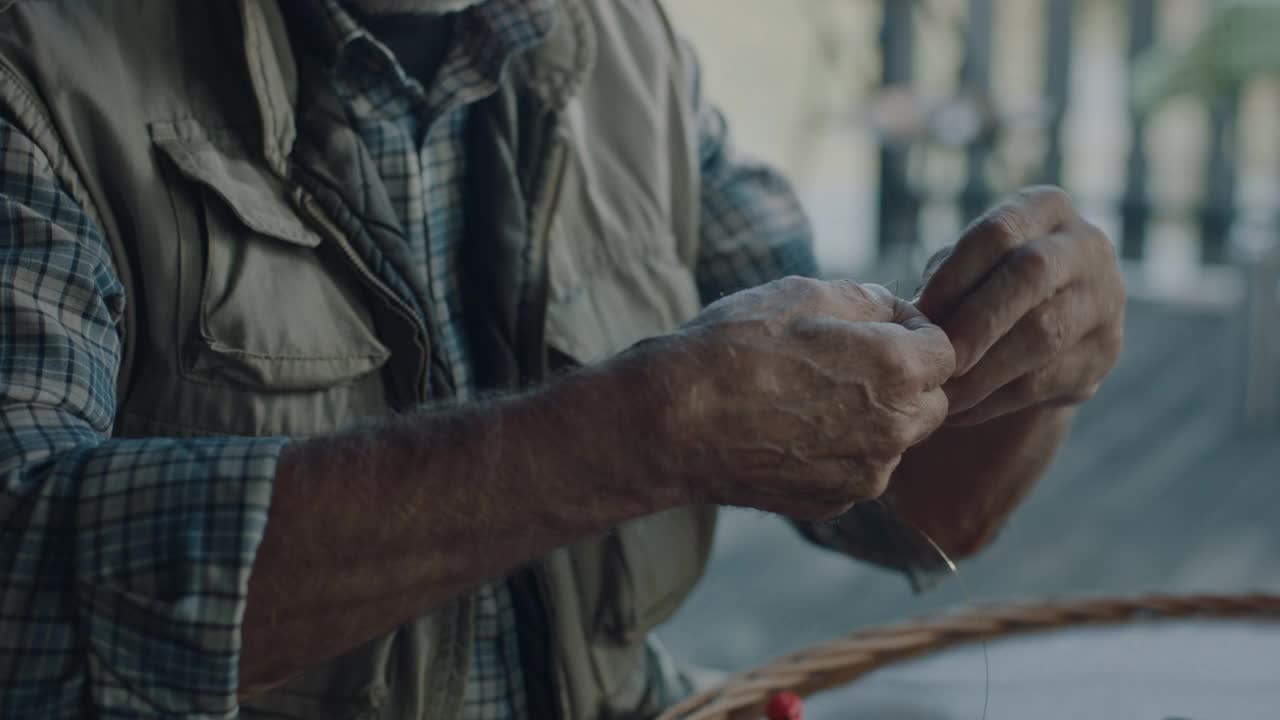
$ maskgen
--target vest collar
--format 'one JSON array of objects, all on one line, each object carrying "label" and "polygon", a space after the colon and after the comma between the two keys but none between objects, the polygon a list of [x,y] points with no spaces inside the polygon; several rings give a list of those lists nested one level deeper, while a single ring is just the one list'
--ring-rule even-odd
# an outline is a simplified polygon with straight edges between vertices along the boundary
[{"label": "vest collar", "polygon": [[[283,177],[288,174],[288,161],[296,136],[295,112],[298,89],[297,70],[284,17],[277,2],[269,0],[239,0],[246,64],[260,118],[263,157],[274,172]],[[553,111],[559,111],[579,92],[594,65],[596,49],[596,37],[593,22],[582,0],[559,0],[555,25],[546,39],[537,47],[518,58],[511,68],[518,85],[523,85]]]},{"label": "vest collar", "polygon": [[596,35],[593,21],[584,5],[587,0],[561,0],[558,5],[556,23],[547,38],[538,46],[521,58],[514,68],[518,80],[553,111],[561,111],[581,89],[594,66],[596,55]]}]

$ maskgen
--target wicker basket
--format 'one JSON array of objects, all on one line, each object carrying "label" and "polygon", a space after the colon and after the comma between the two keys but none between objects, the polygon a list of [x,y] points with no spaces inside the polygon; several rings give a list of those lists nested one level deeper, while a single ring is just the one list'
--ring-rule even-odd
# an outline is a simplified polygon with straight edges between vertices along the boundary
[{"label": "wicker basket", "polygon": [[776,693],[787,689],[803,696],[843,685],[882,667],[957,645],[1032,631],[1050,630],[1071,626],[1121,623],[1137,619],[1150,620],[1183,618],[1280,619],[1280,596],[1263,594],[1242,595],[1146,596],[1004,606],[925,618],[891,626],[857,632],[834,641],[789,654],[761,668],[732,677],[722,685],[692,697],[667,711],[658,720],[754,720],[762,715],[765,704]]}]

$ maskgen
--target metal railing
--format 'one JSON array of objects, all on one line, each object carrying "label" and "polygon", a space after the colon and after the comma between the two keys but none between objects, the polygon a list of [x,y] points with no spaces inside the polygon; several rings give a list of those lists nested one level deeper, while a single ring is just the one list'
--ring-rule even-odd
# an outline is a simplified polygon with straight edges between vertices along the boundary
[{"label": "metal railing", "polygon": [[[1204,103],[1207,152],[1201,165],[1185,170],[1202,176],[1203,195],[1191,207],[1167,208],[1152,196],[1148,137],[1153,116],[1130,110],[1126,132],[1130,139],[1122,194],[1101,200],[1117,216],[1119,252],[1125,260],[1140,261],[1149,256],[1152,220],[1173,211],[1195,223],[1200,264],[1211,268],[1230,262],[1230,239],[1241,209],[1237,206],[1237,158],[1241,150],[1238,134],[1241,88],[1230,88],[1217,100]],[[885,139],[881,152],[878,244],[882,253],[921,245],[920,211],[927,203],[952,202],[964,217],[972,217],[1008,188],[991,186],[989,164],[1004,131],[997,120],[988,132],[979,133],[963,151],[967,168],[963,187],[938,187],[910,172],[916,155],[931,152],[927,141]],[[1072,81],[1081,60],[1078,15],[1087,4],[1084,0],[1019,0],[1042,5],[1043,28],[1029,30],[1043,33],[1042,58],[1027,58],[1043,66],[1042,97],[1047,113],[1040,126],[1042,153],[1038,169],[1023,181],[1064,184],[1065,122],[1082,88]],[[964,55],[955,78],[954,93],[975,98],[992,98],[1001,92],[992,85],[996,16],[1006,4],[988,0],[967,0],[937,4],[950,6]],[[881,88],[911,88],[918,80],[921,25],[939,20],[929,1],[884,0],[880,32]],[[1117,1],[1128,23],[1126,56],[1132,60],[1160,41],[1161,13],[1189,5],[1148,0]]]},{"label": "metal railing", "polygon": [[[1075,76],[1082,63],[1081,12],[1106,0],[1015,0],[1040,4],[1041,29],[1040,57],[1026,59],[1042,67],[1041,96],[1045,112],[1033,129],[1039,136],[1040,158],[1015,184],[1032,182],[1064,185],[1075,194],[1089,196],[1093,210],[1112,217],[1112,234],[1127,270],[1138,277],[1170,224],[1179,225],[1182,238],[1193,237],[1197,279],[1185,284],[1188,297],[1201,293],[1209,275],[1229,282],[1220,304],[1241,310],[1232,315],[1241,326],[1240,368],[1242,416],[1249,425],[1274,427],[1280,418],[1280,267],[1280,157],[1268,170],[1277,196],[1260,200],[1253,192],[1253,207],[1243,207],[1240,189],[1241,165],[1251,151],[1242,138],[1242,102],[1252,80],[1218,89],[1212,97],[1182,100],[1182,111],[1199,113],[1199,122],[1191,124],[1184,137],[1204,148],[1197,161],[1177,167],[1201,191],[1173,202],[1154,191],[1170,167],[1156,163],[1151,151],[1164,152],[1151,135],[1163,109],[1148,114],[1124,100],[1125,127],[1115,129],[1129,136],[1120,192],[1073,187],[1066,171],[1071,153],[1064,133],[1075,103],[1088,91]],[[948,6],[962,60],[955,69],[952,92],[956,98],[969,98],[970,114],[992,113],[980,120],[966,145],[944,149],[964,164],[964,182],[938,181],[937,174],[916,170],[921,157],[938,151],[936,138],[881,132],[877,242],[880,257],[918,263],[936,241],[926,237],[921,218],[928,206],[949,205],[960,218],[973,218],[1011,187],[994,186],[990,169],[1007,127],[983,101],[1001,93],[993,84],[997,15],[1009,3],[996,0],[883,0],[878,40],[881,64],[878,93],[893,88],[909,95],[919,79],[922,25],[940,22],[935,4]],[[1136,59],[1161,42],[1170,22],[1162,13],[1195,10],[1196,1],[1116,0],[1110,11],[1128,25],[1115,35],[1126,47],[1112,49],[1127,73]],[[1268,117],[1258,124],[1280,138],[1280,123]],[[1202,0],[1200,23],[1208,19],[1213,0]],[[1246,218],[1250,226],[1243,242],[1237,237]]]}]

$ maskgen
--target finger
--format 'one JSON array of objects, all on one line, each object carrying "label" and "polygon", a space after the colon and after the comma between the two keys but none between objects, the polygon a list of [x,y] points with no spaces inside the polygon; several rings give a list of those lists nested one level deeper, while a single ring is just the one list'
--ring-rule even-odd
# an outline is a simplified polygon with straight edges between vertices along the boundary
[{"label": "finger", "polygon": [[993,392],[1024,375],[1054,362],[1061,353],[1073,348],[1101,323],[1104,301],[1099,295],[1078,284],[1070,286],[1026,314],[981,359],[970,371],[949,381],[945,386],[950,402],[950,412],[954,415],[969,410],[984,400]]},{"label": "finger", "polygon": [[933,273],[922,290],[917,304],[925,314],[937,321],[944,321],[963,298],[970,294],[1010,251],[1034,239],[1056,232],[1075,218],[1075,211],[1068,195],[1057,187],[1032,187],[1014,194],[973,222],[961,235],[955,246]]},{"label": "finger", "polygon": [[913,447],[921,443],[934,433],[946,420],[948,415],[949,401],[944,391],[940,388],[935,388],[925,392],[920,398],[919,409],[910,432],[907,447]]},{"label": "finger", "polygon": [[928,260],[922,273],[920,282],[916,289],[913,304],[918,304],[922,293],[929,282],[945,262],[955,250],[955,245],[949,245],[934,253]]},{"label": "finger", "polygon": [[850,322],[892,322],[901,301],[891,292],[882,286],[873,284],[860,284],[851,280],[835,280],[821,283],[822,291],[817,294],[816,311]]},{"label": "finger", "polygon": [[951,416],[945,423],[954,426],[970,426],[982,424],[1009,414],[1037,406],[1064,406],[1077,405],[1092,398],[1111,363],[1096,342],[1085,342],[1053,366],[1029,373],[998,389],[971,409]]},{"label": "finger", "polygon": [[956,348],[958,374],[962,375],[970,371],[976,362],[1025,315],[1076,280],[1087,276],[1089,261],[1088,254],[1081,251],[1074,234],[1060,233],[1037,239],[1016,250],[972,293],[964,299],[944,325]]},{"label": "finger", "polygon": [[928,389],[938,388],[953,376],[955,368],[955,353],[947,333],[921,316],[907,319],[903,324],[885,323],[875,326],[872,330],[885,335],[879,342],[884,349],[883,363],[900,379],[906,381],[909,386]]},{"label": "finger", "polygon": [[[894,297],[893,302],[893,316],[890,321],[912,330],[924,329],[934,324],[930,318],[910,302]],[[877,288],[881,286],[871,286]]]},{"label": "finger", "polygon": [[889,296],[884,301],[893,303],[893,315],[889,322],[898,326],[908,333],[897,332],[906,355],[903,359],[904,366],[913,377],[924,382],[924,387],[933,388],[951,378],[955,367],[955,355],[950,339],[942,328],[936,325],[911,303],[896,297],[880,285],[868,285],[869,290]]}]

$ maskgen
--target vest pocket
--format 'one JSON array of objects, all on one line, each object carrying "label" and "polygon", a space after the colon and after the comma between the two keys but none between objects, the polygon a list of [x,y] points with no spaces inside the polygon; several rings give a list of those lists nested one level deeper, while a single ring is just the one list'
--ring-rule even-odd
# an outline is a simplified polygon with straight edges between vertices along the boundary
[{"label": "vest pocket", "polygon": [[387,680],[396,670],[395,636],[391,635],[372,641],[359,649],[329,661],[321,667],[307,671],[280,687],[241,703],[240,717],[246,720],[372,720],[383,717],[390,690]]},{"label": "vest pocket", "polygon": [[186,188],[173,188],[175,205],[185,205],[195,218],[189,225],[199,236],[196,243],[181,238],[184,265],[190,257],[203,269],[197,275],[184,268],[182,277],[198,283],[198,290],[184,285],[178,301],[194,307],[179,314],[192,327],[181,335],[189,345],[184,355],[183,372],[195,380],[265,391],[299,391],[316,390],[355,380],[382,367],[391,353],[375,336],[372,318],[364,307],[363,290],[337,258],[327,257],[319,236],[302,222],[287,198],[285,183],[266,170],[230,133],[211,134],[189,122],[152,126],[154,146],[175,166]]},{"label": "vest pocket", "polygon": [[711,549],[715,525],[715,508],[710,506],[690,506],[670,510],[623,524],[608,538],[603,573],[605,597],[596,618],[596,638],[610,644],[630,644],[643,641],[648,632],[671,617],[702,576]]},{"label": "vest pocket", "polygon": [[[550,289],[546,319],[546,344],[573,364],[587,365],[607,359],[639,341],[671,331],[697,314],[700,304],[693,273],[678,254],[672,232],[641,223],[634,232],[596,232],[580,211],[560,214],[553,225],[549,255]],[[580,585],[589,596],[582,603],[591,615],[587,620],[603,688],[631,688],[636,665],[645,657],[640,646],[650,629],[669,618],[701,577],[710,549],[714,527],[715,509],[710,507],[682,507],[626,523],[601,539],[599,559],[582,556]]]},{"label": "vest pocket", "polygon": [[[639,704],[658,712],[655,679],[651,674],[645,640],[651,630],[671,617],[702,576],[709,554],[714,533],[716,508],[709,506],[691,506],[674,509],[620,525],[614,532],[598,540],[600,564],[584,568],[581,563],[588,555],[579,551],[578,586],[588,594],[579,601],[588,613],[589,658],[601,692],[612,706],[634,708]],[[590,593],[598,588],[598,597]]]}]

